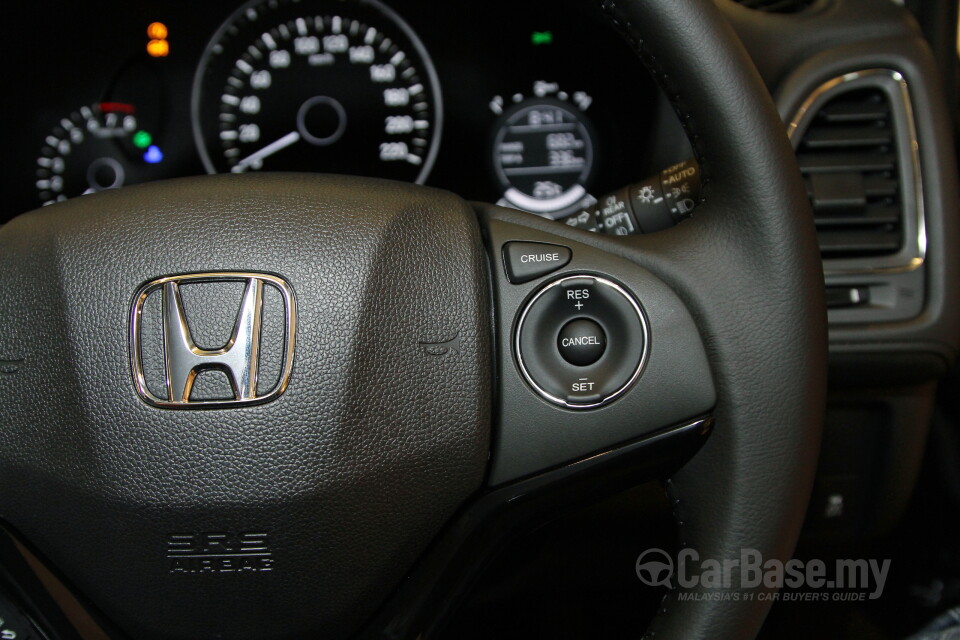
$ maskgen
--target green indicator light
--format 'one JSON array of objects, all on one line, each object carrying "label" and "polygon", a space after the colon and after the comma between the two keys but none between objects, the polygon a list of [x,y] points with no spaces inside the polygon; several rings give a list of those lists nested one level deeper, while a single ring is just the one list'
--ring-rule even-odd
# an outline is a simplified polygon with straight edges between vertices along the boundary
[{"label": "green indicator light", "polygon": [[531,43],[534,45],[546,45],[551,44],[553,40],[553,36],[551,31],[534,31],[531,36]]},{"label": "green indicator light", "polygon": [[138,130],[133,136],[132,141],[134,145],[138,148],[143,149],[149,147],[152,142],[152,136],[147,132],[143,130]]}]

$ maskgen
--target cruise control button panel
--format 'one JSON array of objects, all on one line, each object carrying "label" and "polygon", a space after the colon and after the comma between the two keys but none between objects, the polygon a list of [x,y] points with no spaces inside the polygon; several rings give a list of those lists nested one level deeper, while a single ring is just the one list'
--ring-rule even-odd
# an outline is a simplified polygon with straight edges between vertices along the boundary
[{"label": "cruise control button panel", "polygon": [[572,253],[569,248],[557,245],[533,242],[507,242],[503,248],[503,258],[507,275],[511,283],[518,284],[530,281],[556,271],[570,262]]},{"label": "cruise control button panel", "polygon": [[622,286],[606,278],[590,275],[576,275],[555,280],[538,291],[520,312],[515,335],[515,354],[520,371],[533,390],[549,402],[572,409],[589,409],[611,402],[625,392],[640,377],[647,354],[649,335],[648,323],[639,302]]}]

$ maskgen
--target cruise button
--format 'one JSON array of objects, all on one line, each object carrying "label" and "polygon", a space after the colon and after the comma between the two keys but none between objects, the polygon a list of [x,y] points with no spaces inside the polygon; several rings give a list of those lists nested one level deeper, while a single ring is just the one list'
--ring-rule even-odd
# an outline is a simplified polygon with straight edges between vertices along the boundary
[{"label": "cruise button", "polygon": [[503,255],[506,272],[511,283],[520,284],[543,276],[563,267],[570,262],[572,253],[569,248],[552,244],[528,242],[508,242],[503,247]]}]

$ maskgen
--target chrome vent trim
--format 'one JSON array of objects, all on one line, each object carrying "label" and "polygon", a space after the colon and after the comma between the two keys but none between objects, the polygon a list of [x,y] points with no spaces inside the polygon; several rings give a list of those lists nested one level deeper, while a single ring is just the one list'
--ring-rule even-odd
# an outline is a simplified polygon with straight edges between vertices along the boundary
[{"label": "chrome vent trim", "polygon": [[927,247],[922,178],[918,137],[909,86],[902,73],[891,69],[867,69],[838,76],[818,86],[801,105],[788,126],[788,135],[795,149],[799,147],[805,133],[819,111],[828,102],[844,93],[863,88],[879,88],[887,94],[892,109],[891,121],[897,141],[898,158],[901,169],[899,177],[902,197],[904,241],[899,252],[888,256],[856,257],[823,260],[825,275],[893,273],[909,272],[920,268],[924,263]]}]

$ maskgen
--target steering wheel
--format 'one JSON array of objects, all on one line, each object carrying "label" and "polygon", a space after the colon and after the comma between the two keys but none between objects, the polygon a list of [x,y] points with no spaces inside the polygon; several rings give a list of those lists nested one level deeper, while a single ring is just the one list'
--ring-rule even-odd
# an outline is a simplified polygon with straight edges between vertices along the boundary
[{"label": "steering wheel", "polygon": [[[466,202],[446,191],[371,179],[296,174],[208,176],[155,183],[78,198],[21,216],[0,229],[0,358],[18,364],[0,375],[0,518],[123,631],[137,638],[433,637],[488,555],[515,529],[562,506],[629,483],[666,476],[682,542],[705,558],[736,558],[743,547],[783,561],[793,552],[812,483],[825,395],[826,337],[821,268],[807,198],[783,126],[754,67],[714,5],[704,0],[604,0],[600,8],[636,50],[672,101],[696,151],[704,176],[703,201],[693,218],[667,231],[629,238],[602,237],[512,210]],[[770,605],[766,598],[679,598],[674,590],[651,626],[659,637],[752,637]]]}]

